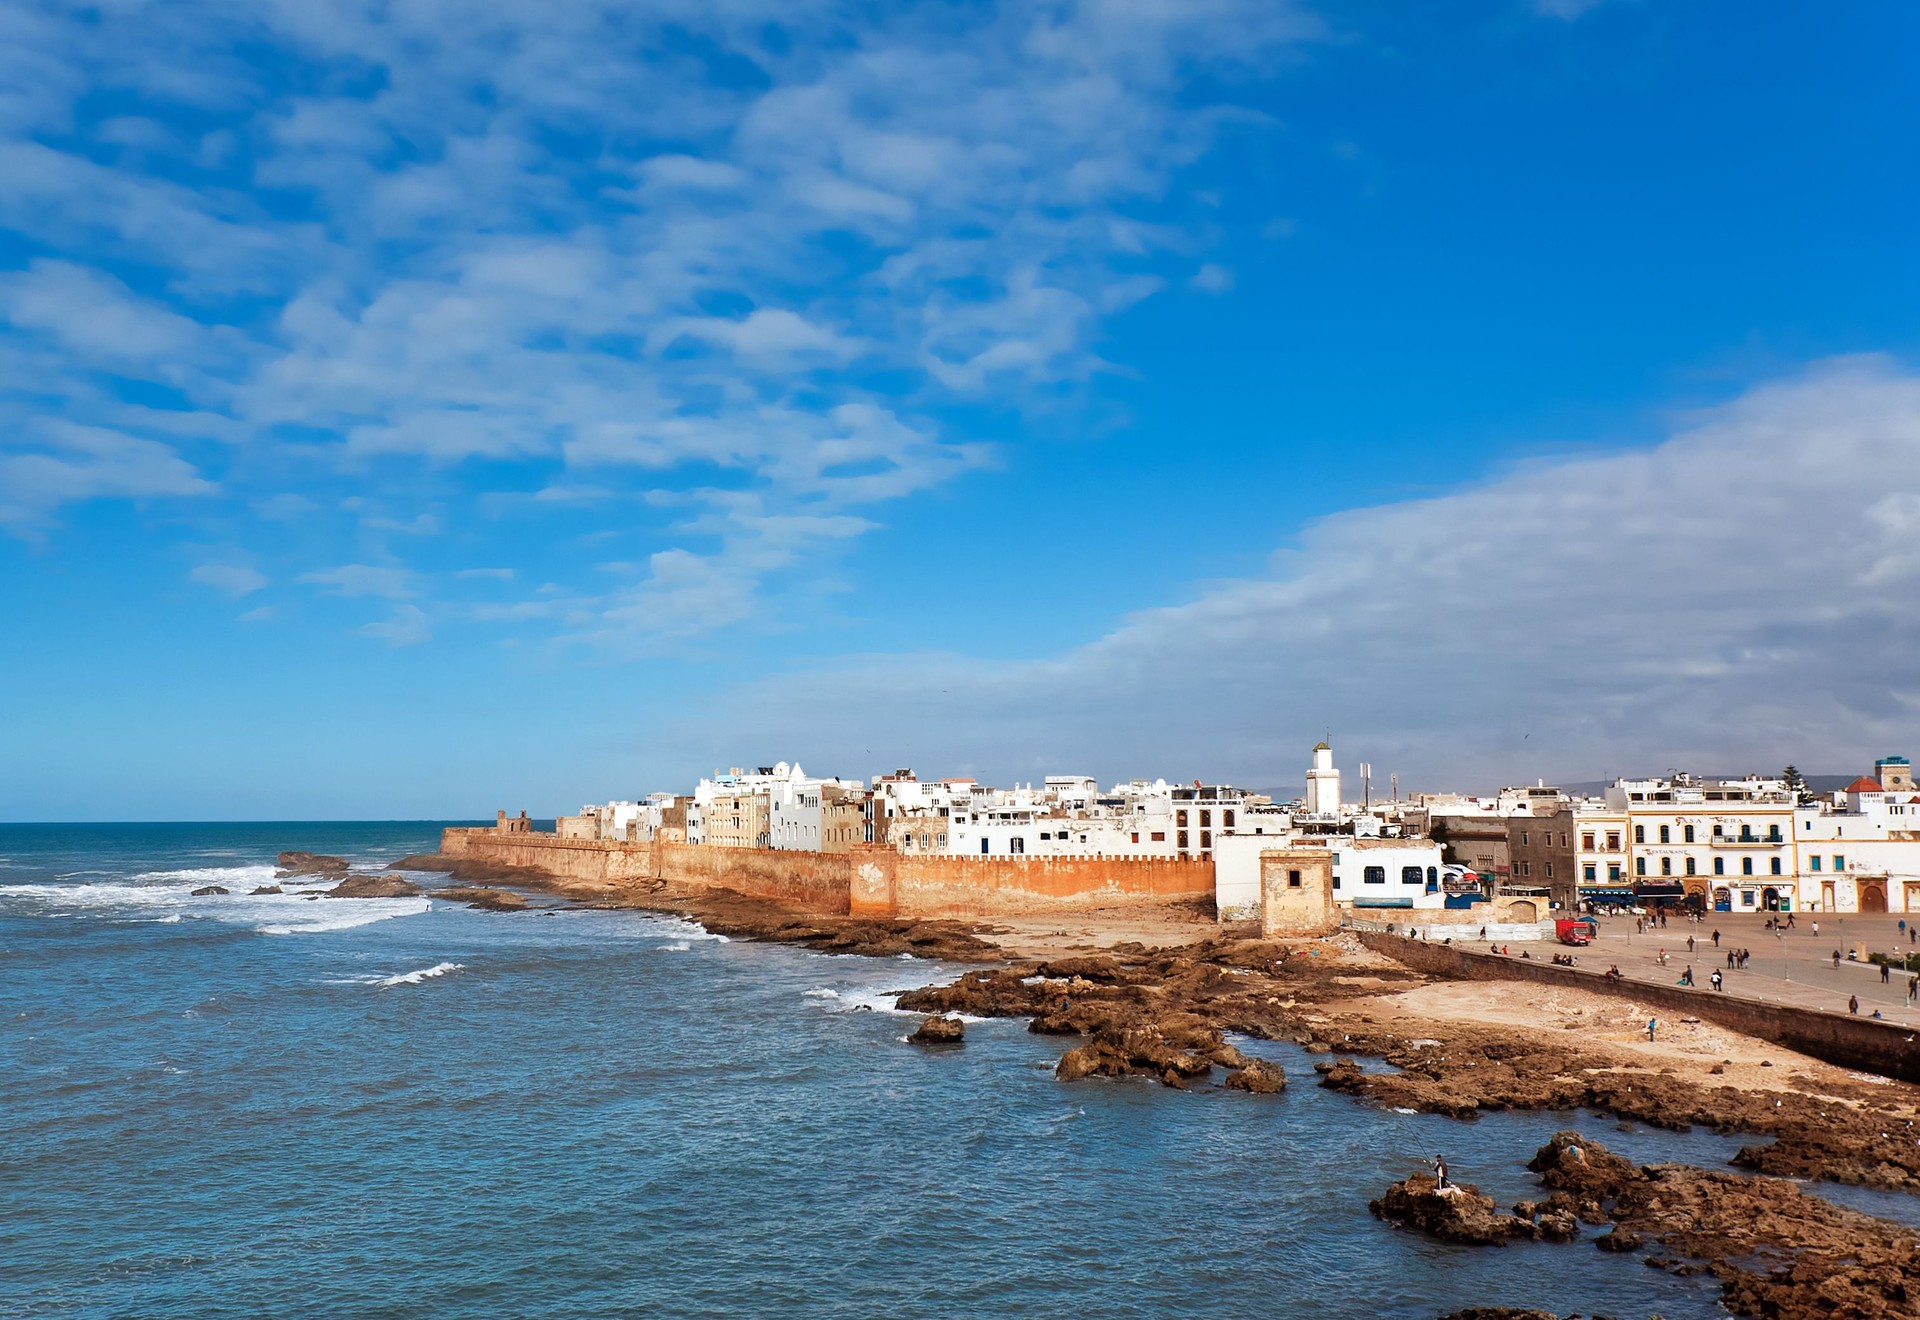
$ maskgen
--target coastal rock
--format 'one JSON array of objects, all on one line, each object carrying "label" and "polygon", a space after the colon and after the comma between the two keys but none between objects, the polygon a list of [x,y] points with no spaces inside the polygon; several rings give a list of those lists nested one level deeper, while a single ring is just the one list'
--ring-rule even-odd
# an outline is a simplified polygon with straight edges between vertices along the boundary
[{"label": "coastal rock", "polygon": [[1610,1252],[1623,1253],[1639,1250],[1643,1244],[1644,1240],[1641,1235],[1633,1231],[1616,1227],[1610,1232],[1596,1238],[1594,1244],[1599,1249]]},{"label": "coastal rock", "polygon": [[281,851],[276,858],[278,869],[275,878],[284,879],[307,875],[317,875],[324,876],[342,874],[348,871],[349,865],[345,858],[329,855],[318,855],[303,851]]},{"label": "coastal rock", "polygon": [[465,902],[470,908],[489,911],[519,911],[528,908],[527,900],[520,894],[510,891],[481,886],[473,887],[454,886],[430,892],[432,897],[449,901]]},{"label": "coastal rock", "polygon": [[1378,1218],[1426,1233],[1445,1241],[1475,1245],[1503,1245],[1512,1239],[1535,1237],[1534,1225],[1521,1217],[1499,1211],[1492,1198],[1470,1185],[1452,1184],[1442,1190],[1431,1175],[1417,1174],[1391,1186],[1382,1197],[1370,1202],[1369,1209]]},{"label": "coastal rock", "polygon": [[259,886],[250,893],[255,896],[284,894],[284,890],[280,885],[273,884]]},{"label": "coastal rock", "polygon": [[[1563,1320],[1559,1313],[1536,1309],[1492,1306],[1474,1306],[1443,1315],[1439,1320]],[[1565,1320],[1581,1320],[1577,1315]]]},{"label": "coastal rock", "polygon": [[426,892],[419,886],[396,876],[361,874],[348,876],[324,894],[330,898],[387,898],[417,896]]},{"label": "coastal rock", "polygon": [[228,889],[219,885],[208,885],[191,890],[191,896],[211,896],[226,895],[230,893]]},{"label": "coastal rock", "polygon": [[1264,1060],[1255,1059],[1228,1075],[1223,1084],[1228,1088],[1241,1090],[1256,1094],[1277,1094],[1287,1087],[1287,1079],[1283,1069],[1277,1064]]},{"label": "coastal rock", "polygon": [[922,1022],[918,1029],[907,1038],[909,1043],[920,1045],[956,1044],[963,1042],[965,1032],[964,1025],[958,1018],[939,1016],[927,1016]]}]

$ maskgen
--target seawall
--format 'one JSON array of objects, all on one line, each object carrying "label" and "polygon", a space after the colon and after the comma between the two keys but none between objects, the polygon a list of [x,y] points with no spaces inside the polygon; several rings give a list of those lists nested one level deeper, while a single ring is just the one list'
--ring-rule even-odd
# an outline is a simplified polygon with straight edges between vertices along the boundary
[{"label": "seawall", "polygon": [[1910,1029],[1865,1017],[1756,1002],[1706,990],[1636,982],[1611,982],[1598,972],[1490,954],[1369,931],[1355,931],[1362,944],[1413,969],[1446,979],[1527,981],[1604,994],[1652,1007],[1656,1014],[1689,1015],[1782,1046],[1841,1067],[1920,1083],[1920,1050]]},{"label": "seawall", "polygon": [[972,919],[1136,904],[1153,905],[1211,902],[1214,890],[1213,864],[1152,858],[933,857],[907,855],[889,847],[858,845],[848,855],[714,847],[672,842],[630,842],[569,839],[550,834],[458,827],[443,831],[442,851],[446,856],[530,869],[574,883],[634,887],[653,881],[727,889],[780,902],[816,915]]}]

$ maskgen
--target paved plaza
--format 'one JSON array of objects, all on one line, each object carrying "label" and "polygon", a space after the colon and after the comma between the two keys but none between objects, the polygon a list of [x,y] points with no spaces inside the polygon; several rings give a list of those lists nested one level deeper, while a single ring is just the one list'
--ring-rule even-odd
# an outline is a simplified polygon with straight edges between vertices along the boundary
[{"label": "paved plaza", "polygon": [[[1727,995],[1845,1013],[1849,996],[1857,996],[1862,1017],[1877,1010],[1889,1021],[1920,1028],[1920,1005],[1908,1001],[1909,974],[1896,969],[1884,984],[1879,967],[1866,962],[1868,952],[1920,953],[1911,921],[1895,915],[1793,913],[1793,929],[1767,930],[1768,913],[1710,913],[1699,923],[1674,915],[1665,926],[1638,932],[1632,915],[1598,916],[1599,938],[1585,949],[1570,950],[1553,943],[1527,945],[1534,959],[1572,951],[1580,969],[1601,972],[1616,964],[1626,980],[1673,985],[1690,965],[1700,994],[1713,995],[1709,977],[1716,968],[1723,974]],[[1729,970],[1726,955],[1732,949],[1747,949],[1752,953],[1745,970]],[[1663,949],[1668,957],[1664,967],[1656,960]],[[1839,967],[1832,962],[1835,950],[1842,954]],[[1847,960],[1848,951],[1858,952],[1858,961]]]}]

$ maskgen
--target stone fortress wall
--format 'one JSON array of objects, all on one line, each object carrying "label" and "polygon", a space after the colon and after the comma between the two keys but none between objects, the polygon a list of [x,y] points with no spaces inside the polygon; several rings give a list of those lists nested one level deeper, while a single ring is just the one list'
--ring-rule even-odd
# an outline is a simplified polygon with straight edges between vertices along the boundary
[{"label": "stone fortress wall", "polygon": [[450,857],[528,869],[575,883],[621,887],[660,881],[725,889],[785,903],[808,914],[922,918],[1004,916],[1143,903],[1211,902],[1215,886],[1212,863],[1155,858],[995,857],[912,856],[884,846],[858,845],[845,854],[702,846],[673,841],[628,842],[565,838],[554,834],[455,827],[443,831],[442,853]]}]

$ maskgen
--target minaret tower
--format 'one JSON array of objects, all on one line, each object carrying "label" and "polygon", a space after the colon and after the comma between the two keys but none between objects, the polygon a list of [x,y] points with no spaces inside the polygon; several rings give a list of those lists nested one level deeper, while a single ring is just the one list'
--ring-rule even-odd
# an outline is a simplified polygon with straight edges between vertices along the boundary
[{"label": "minaret tower", "polygon": [[1337,818],[1340,813],[1340,773],[1334,766],[1332,749],[1326,740],[1315,745],[1313,766],[1307,773],[1305,804],[1307,814],[1311,816]]}]

